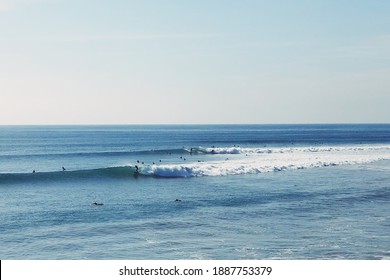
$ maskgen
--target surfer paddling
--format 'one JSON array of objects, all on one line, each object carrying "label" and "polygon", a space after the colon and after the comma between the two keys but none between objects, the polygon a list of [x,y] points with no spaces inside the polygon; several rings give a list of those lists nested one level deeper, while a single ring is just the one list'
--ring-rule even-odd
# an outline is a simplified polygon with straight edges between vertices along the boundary
[{"label": "surfer paddling", "polygon": [[95,202],[91,204],[94,206],[102,206],[105,204],[101,203],[99,203]]}]

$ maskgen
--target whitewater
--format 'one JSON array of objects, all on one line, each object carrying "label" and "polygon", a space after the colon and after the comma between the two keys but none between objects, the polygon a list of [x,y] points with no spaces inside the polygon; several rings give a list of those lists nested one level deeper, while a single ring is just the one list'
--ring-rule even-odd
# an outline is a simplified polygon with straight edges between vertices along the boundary
[{"label": "whitewater", "polygon": [[336,147],[319,147],[281,148],[239,148],[235,147],[215,148],[191,148],[190,151],[199,154],[224,155],[231,155],[223,160],[214,160],[185,164],[177,164],[155,165],[144,167],[141,173],[145,175],[152,175],[160,177],[181,177],[204,176],[220,176],[250,174],[256,174],[266,172],[272,172],[286,170],[290,170],[325,167],[348,164],[356,164],[367,163],[379,160],[390,159],[390,146],[338,146]]}]

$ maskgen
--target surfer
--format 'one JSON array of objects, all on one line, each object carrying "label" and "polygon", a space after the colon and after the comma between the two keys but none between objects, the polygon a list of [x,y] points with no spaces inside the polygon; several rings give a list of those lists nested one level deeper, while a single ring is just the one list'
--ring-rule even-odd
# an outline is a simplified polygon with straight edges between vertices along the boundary
[{"label": "surfer", "polygon": [[95,202],[91,204],[94,206],[102,206],[105,204],[101,203],[99,203]]},{"label": "surfer", "polygon": [[37,171],[33,170],[32,173],[35,173]]},{"label": "surfer", "polygon": [[62,171],[66,171],[65,167],[63,165],[62,167]]},{"label": "surfer", "polygon": [[175,202],[181,202],[181,200],[177,198],[176,197]]}]

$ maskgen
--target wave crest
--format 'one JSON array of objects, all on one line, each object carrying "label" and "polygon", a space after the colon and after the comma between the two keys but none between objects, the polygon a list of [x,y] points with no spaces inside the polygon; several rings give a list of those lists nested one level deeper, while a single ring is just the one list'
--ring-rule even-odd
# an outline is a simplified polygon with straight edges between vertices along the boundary
[{"label": "wave crest", "polygon": [[89,178],[122,178],[126,179],[139,176],[151,177],[174,178],[182,178],[208,176],[221,176],[251,174],[256,174],[268,172],[273,172],[340,165],[368,163],[379,160],[390,159],[390,146],[341,146],[337,147],[303,147],[281,148],[243,148],[239,147],[225,148],[193,148],[187,151],[191,153],[222,154],[230,154],[235,155],[221,161],[220,157],[213,158],[207,157],[207,161],[191,162],[189,159],[187,162],[166,164],[140,165],[138,172],[134,166],[119,166],[93,169],[89,170],[61,171],[49,172],[23,173],[0,174],[0,185],[18,182],[37,182],[59,180],[68,180]]}]

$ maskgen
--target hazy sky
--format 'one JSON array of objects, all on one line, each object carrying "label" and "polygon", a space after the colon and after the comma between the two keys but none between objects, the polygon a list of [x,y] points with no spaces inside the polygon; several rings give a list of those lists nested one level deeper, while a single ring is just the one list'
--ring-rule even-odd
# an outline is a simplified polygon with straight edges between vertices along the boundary
[{"label": "hazy sky", "polygon": [[202,123],[345,123],[390,122],[390,1],[386,0],[268,0],[104,0],[0,0],[0,124],[85,124]]}]

